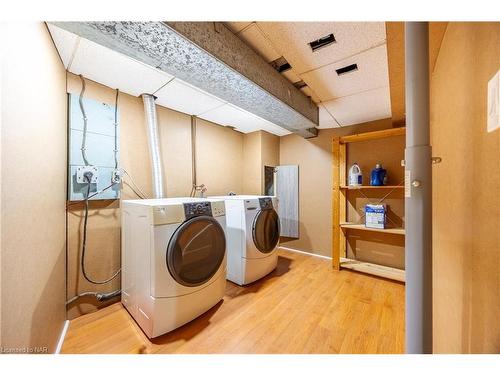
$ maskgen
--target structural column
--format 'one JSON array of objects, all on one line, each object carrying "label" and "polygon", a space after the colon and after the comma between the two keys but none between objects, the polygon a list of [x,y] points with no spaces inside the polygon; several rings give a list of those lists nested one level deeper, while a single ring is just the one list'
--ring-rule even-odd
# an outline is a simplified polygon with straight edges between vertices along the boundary
[{"label": "structural column", "polygon": [[405,167],[405,218],[406,232],[405,247],[406,279],[406,353],[432,353],[432,175],[431,171],[432,157],[430,142],[429,97],[429,34],[427,22],[405,22],[405,29],[406,132]]}]

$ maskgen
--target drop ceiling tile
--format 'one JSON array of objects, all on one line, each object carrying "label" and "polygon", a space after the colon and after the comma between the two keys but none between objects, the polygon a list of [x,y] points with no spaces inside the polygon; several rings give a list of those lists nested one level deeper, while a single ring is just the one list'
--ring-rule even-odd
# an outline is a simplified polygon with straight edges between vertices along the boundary
[{"label": "drop ceiling tile", "polygon": [[339,125],[337,122],[330,113],[326,110],[324,106],[320,103],[318,106],[319,110],[319,126],[318,128],[322,129],[339,127]]},{"label": "drop ceiling tile", "polygon": [[[336,63],[328,65],[301,75],[303,80],[312,88],[322,101],[326,101],[360,92],[382,87],[389,86],[388,65],[386,44],[380,46],[348,58]],[[352,64],[357,64],[358,69],[338,76],[335,70]]]},{"label": "drop ceiling tile", "polygon": [[239,33],[238,36],[268,62],[273,61],[277,59],[281,56],[274,48],[259,29],[255,23],[254,23]]},{"label": "drop ceiling tile", "polygon": [[[385,22],[257,22],[258,26],[272,43],[278,52],[286,58],[299,74],[303,73],[346,58],[352,55],[381,44],[386,41]],[[331,33],[335,34],[336,42],[313,52],[308,43],[323,37]]]},{"label": "drop ceiling tile", "polygon": [[259,126],[260,130],[264,130],[270,133],[278,136],[282,136],[286,135],[291,134],[291,132],[262,118],[258,118],[257,122],[257,126]]},{"label": "drop ceiling tile", "polygon": [[301,79],[300,77],[292,67],[292,68],[282,73],[281,74],[287,78],[291,83],[294,83],[300,81]]},{"label": "drop ceiling tile", "polygon": [[153,93],[173,78],[173,76],[139,62],[131,58],[88,40],[81,38],[73,60],[68,70],[75,74],[81,74],[85,77],[114,89],[118,88],[121,91],[134,96],[138,96],[144,93]]},{"label": "drop ceiling tile", "polygon": [[225,126],[230,126],[243,133],[247,133],[259,130],[265,130],[273,134],[282,135],[289,134],[289,132],[282,128],[230,104],[226,104],[202,114],[199,117],[212,122]]},{"label": "drop ceiling tile", "polygon": [[310,97],[316,103],[320,103],[321,99],[320,101],[319,97],[315,94],[314,90],[313,92],[309,86],[306,86],[300,89],[305,95],[306,95]]},{"label": "drop ceiling tile", "polygon": [[51,24],[47,23],[49,30],[62,61],[65,68],[67,69],[78,42],[79,37],[75,34],[69,32]]},{"label": "drop ceiling tile", "polygon": [[178,79],[174,79],[155,93],[157,97],[156,103],[162,106],[166,107],[185,113],[192,115],[198,115],[225,104],[225,102],[186,83]]},{"label": "drop ceiling tile", "polygon": [[353,95],[340,98],[322,103],[325,107],[335,118],[341,126],[347,126],[391,117],[391,113],[390,94],[389,87],[386,87],[364,92]]},{"label": "drop ceiling tile", "polygon": [[212,110],[206,112],[200,115],[199,117],[217,124],[225,126],[229,126],[236,127],[235,123],[241,115],[238,110],[230,104],[227,104]]},{"label": "drop ceiling tile", "polygon": [[236,34],[241,31],[252,23],[253,22],[225,22],[225,24],[232,32]]}]

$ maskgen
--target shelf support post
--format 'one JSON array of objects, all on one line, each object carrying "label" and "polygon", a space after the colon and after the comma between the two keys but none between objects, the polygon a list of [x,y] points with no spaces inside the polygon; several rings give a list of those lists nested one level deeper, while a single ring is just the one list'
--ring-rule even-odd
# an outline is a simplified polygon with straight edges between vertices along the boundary
[{"label": "shelf support post", "polygon": [[405,29],[406,130],[405,169],[405,213],[406,235],[405,239],[406,287],[406,353],[419,354],[432,353],[432,183],[429,108],[429,31],[427,22],[405,22]]},{"label": "shelf support post", "polygon": [[340,247],[342,230],[340,226],[340,194],[341,196],[340,187],[341,184],[340,179],[340,142],[339,137],[334,137],[332,144],[332,153],[333,157],[332,164],[333,189],[332,192],[332,222],[333,226],[332,235],[332,265],[334,270],[340,270]]}]

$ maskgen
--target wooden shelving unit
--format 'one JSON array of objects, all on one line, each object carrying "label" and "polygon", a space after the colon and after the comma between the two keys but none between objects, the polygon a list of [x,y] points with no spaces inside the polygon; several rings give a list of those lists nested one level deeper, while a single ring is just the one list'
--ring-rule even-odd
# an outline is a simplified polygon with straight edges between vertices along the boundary
[{"label": "wooden shelving unit", "polygon": [[349,223],[341,223],[340,226],[343,229],[361,230],[379,232],[393,234],[401,235],[405,235],[405,231],[404,228],[384,228],[386,229],[370,228],[364,226],[366,225],[363,224]]},{"label": "wooden shelving unit", "polygon": [[348,186],[342,185],[344,186],[340,186],[340,189],[359,190],[362,189],[362,190],[369,189],[398,189],[402,188],[403,190],[404,186],[402,185],[396,185],[390,186],[392,185],[376,186],[365,185],[359,186]]},{"label": "wooden shelving unit", "polygon": [[401,269],[347,258],[346,246],[347,237],[351,231],[360,231],[384,233],[393,236],[404,236],[405,232],[404,228],[388,228],[384,229],[366,228],[364,224],[358,223],[348,222],[347,213],[347,194],[353,190],[370,191],[374,194],[379,190],[386,196],[390,194],[394,191],[402,192],[404,185],[378,186],[369,186],[365,185],[357,187],[346,186],[347,164],[347,144],[355,142],[368,141],[391,137],[401,136],[405,134],[405,128],[403,127],[340,137],[334,137],[333,142],[333,179],[334,181],[332,201],[333,208],[332,259],[334,269],[339,270],[342,268],[350,269],[400,281],[405,281],[405,271]]},{"label": "wooden shelving unit", "polygon": [[403,282],[405,281],[405,272],[406,271],[391,267],[388,267],[372,263],[362,262],[346,258],[341,258],[340,262],[343,268],[351,269],[360,272],[368,273],[376,276],[388,278]]}]

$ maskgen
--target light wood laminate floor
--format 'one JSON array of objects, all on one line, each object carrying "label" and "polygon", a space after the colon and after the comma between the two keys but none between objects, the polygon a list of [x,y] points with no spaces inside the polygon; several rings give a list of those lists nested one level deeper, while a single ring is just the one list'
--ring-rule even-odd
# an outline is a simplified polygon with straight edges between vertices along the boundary
[{"label": "light wood laminate floor", "polygon": [[402,353],[404,349],[404,284],[346,270],[338,272],[331,269],[331,261],[280,249],[278,267],[274,272],[263,279],[246,287],[240,287],[228,281],[224,300],[195,320],[176,330],[152,340],[148,339],[120,303],[113,304],[94,313],[82,316],[71,321],[62,349],[62,353]]}]

